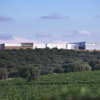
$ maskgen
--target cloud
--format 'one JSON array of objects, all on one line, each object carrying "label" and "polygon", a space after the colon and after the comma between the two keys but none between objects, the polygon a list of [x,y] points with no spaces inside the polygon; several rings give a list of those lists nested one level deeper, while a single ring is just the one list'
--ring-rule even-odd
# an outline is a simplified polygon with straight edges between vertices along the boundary
[{"label": "cloud", "polygon": [[55,13],[53,13],[53,14],[45,16],[39,17],[42,19],[63,19],[63,17]]},{"label": "cloud", "polygon": [[14,38],[10,35],[6,34],[2,34],[1,36],[0,34],[0,40],[10,40]]},{"label": "cloud", "polygon": [[0,21],[8,21],[13,20],[13,19],[9,17],[5,17],[0,15]]},{"label": "cloud", "polygon": [[62,44],[67,44],[69,42],[58,40],[60,41],[53,41],[53,43]]},{"label": "cloud", "polygon": [[72,37],[72,35],[68,36],[70,35],[61,35],[64,37]]},{"label": "cloud", "polygon": [[79,35],[90,36],[93,34],[85,30],[76,30],[78,31],[74,31],[73,34],[74,35]]},{"label": "cloud", "polygon": [[5,43],[21,43],[25,42],[29,43],[33,42],[31,43],[42,43],[39,41],[33,40],[29,40],[25,38],[13,37],[12,38],[14,39],[8,39],[10,40],[5,39],[7,40],[3,39],[0,39],[0,44]]},{"label": "cloud", "polygon": [[49,34],[45,33],[36,33],[36,36],[39,37],[53,37]]},{"label": "cloud", "polygon": [[100,15],[95,15],[95,17],[100,18]]},{"label": "cloud", "polygon": [[71,35],[61,35],[64,37],[68,37],[81,36],[92,36],[93,34],[85,30],[78,30],[71,32]]}]

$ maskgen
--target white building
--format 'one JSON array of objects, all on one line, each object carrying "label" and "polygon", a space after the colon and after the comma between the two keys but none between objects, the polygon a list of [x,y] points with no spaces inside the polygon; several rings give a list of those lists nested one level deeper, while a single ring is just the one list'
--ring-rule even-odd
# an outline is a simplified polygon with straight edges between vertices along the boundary
[{"label": "white building", "polygon": [[81,49],[86,50],[100,50],[100,42],[76,42],[76,43],[62,44],[42,44],[28,43],[20,43],[16,44],[8,43],[0,44],[0,50],[11,49],[22,49],[20,48],[24,49],[31,48],[32,49],[39,48],[43,49],[47,47],[51,48],[50,49],[54,48],[63,49],[67,49],[71,50],[69,49],[78,50],[83,50]]},{"label": "white building", "polygon": [[62,49],[66,49],[66,44],[48,44],[45,46],[51,48],[49,49],[55,48]]},{"label": "white building", "polygon": [[69,49],[78,50],[78,44],[67,44],[67,48],[65,49]]},{"label": "white building", "polygon": [[46,48],[46,44],[33,44],[33,49],[38,48],[43,48],[41,49]]}]

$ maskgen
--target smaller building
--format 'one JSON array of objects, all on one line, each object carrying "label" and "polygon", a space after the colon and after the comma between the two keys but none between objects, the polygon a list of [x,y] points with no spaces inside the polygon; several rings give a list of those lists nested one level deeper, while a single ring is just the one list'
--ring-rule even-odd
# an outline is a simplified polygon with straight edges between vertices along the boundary
[{"label": "smaller building", "polygon": [[33,43],[22,43],[16,44],[4,43],[6,44],[1,44],[1,50],[12,49],[22,49],[20,48],[24,49],[31,48],[33,49]]},{"label": "smaller building", "polygon": [[37,48],[41,48],[42,49],[46,48],[46,44],[34,44],[33,47],[33,49]]},{"label": "smaller building", "polygon": [[62,49],[66,49],[66,44],[48,44],[45,46],[51,48],[49,49],[55,48]]}]

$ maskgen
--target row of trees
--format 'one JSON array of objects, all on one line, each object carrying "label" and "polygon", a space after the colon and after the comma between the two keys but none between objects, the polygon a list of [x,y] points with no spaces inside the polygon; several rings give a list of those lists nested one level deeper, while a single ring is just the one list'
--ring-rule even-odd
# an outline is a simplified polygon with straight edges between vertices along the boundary
[{"label": "row of trees", "polygon": [[73,72],[82,71],[86,71],[99,70],[100,68],[100,61],[96,60],[95,61],[91,60],[88,65],[88,63],[79,62],[73,63],[69,63],[65,65],[64,65],[61,67],[56,67],[55,69],[49,70],[50,69],[44,70],[39,70],[38,68],[34,67],[30,66],[32,65],[20,67],[18,71],[13,72],[9,73],[8,72],[6,68],[0,68],[0,80],[5,79],[8,77],[14,77],[12,78],[16,77],[20,77],[25,78],[28,82],[32,80],[34,80],[38,78],[39,78],[40,75],[50,74],[57,73],[66,73]]},{"label": "row of trees", "polygon": [[[34,49],[36,50],[30,49],[23,49],[15,50],[17,49],[8,50],[4,50],[0,51],[0,70],[4,70],[4,72],[7,72],[7,75],[4,76],[7,76],[8,74],[8,77],[22,77],[20,73],[20,72],[22,69],[25,70],[24,68],[31,68],[36,69],[41,71],[38,72],[42,75],[46,74],[59,73],[64,73],[80,71],[84,71],[99,70],[100,68],[100,52],[98,51],[88,52],[90,51],[82,51],[68,50],[62,49],[58,50],[57,48],[52,49],[46,48],[44,49]],[[2,73],[0,75],[4,75]],[[26,76],[30,77],[28,75],[28,74]],[[2,79],[1,76],[0,79]],[[30,69],[26,69],[28,70]]]},{"label": "row of trees", "polygon": [[[16,76],[17,74],[17,77],[21,77],[26,79],[27,81],[28,82],[29,82],[36,79],[40,77],[40,71],[37,69],[33,67],[23,67],[25,68],[21,68],[18,72],[19,73],[14,72],[13,71],[12,76]],[[0,80],[5,79],[8,77],[8,73],[6,69],[4,68],[0,68]],[[11,74],[11,73],[10,72],[10,74]]]}]

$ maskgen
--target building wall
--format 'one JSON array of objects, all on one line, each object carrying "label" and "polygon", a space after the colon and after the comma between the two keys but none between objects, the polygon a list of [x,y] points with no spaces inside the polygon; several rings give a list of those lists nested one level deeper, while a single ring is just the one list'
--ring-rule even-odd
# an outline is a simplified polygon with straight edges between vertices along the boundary
[{"label": "building wall", "polygon": [[5,45],[3,44],[1,44],[1,50],[5,50]]},{"label": "building wall", "polygon": [[34,44],[33,47],[33,49],[38,48],[46,48],[46,44]]},{"label": "building wall", "polygon": [[100,50],[100,42],[91,42],[85,41],[87,42],[82,42],[72,43],[74,44],[78,44],[78,49],[81,50]]},{"label": "building wall", "polygon": [[33,47],[33,43],[21,43],[21,46],[28,47]]},{"label": "building wall", "polygon": [[85,43],[87,42],[78,42],[74,43],[69,43],[72,44],[77,44],[78,45],[78,49],[84,49],[85,51]]},{"label": "building wall", "polygon": [[17,44],[5,43],[5,46],[11,46],[9,47],[14,46],[15,46],[18,47],[16,46],[20,47],[23,45],[21,43]]},{"label": "building wall", "polygon": [[86,42],[85,47],[86,50],[100,50],[100,42]]},{"label": "building wall", "polygon": [[47,44],[46,48],[47,47],[51,48],[49,49],[55,48],[62,49],[66,49],[66,44]]},{"label": "building wall", "polygon": [[69,49],[78,50],[78,44],[67,44],[67,48],[65,49]]},{"label": "building wall", "polygon": [[100,50],[100,42],[76,42],[76,43],[62,44],[40,44],[26,43],[12,44],[8,43],[2,44],[0,44],[0,50],[11,49],[19,49],[24,48],[22,49],[33,48],[31,49],[39,48],[43,48],[43,49],[47,47],[51,48],[50,49],[54,48],[63,49],[67,49],[82,50]]},{"label": "building wall", "polygon": [[29,48],[33,49],[33,47],[27,47],[15,46],[5,46],[5,49],[25,49]]},{"label": "building wall", "polygon": [[25,49],[29,48],[33,49],[33,46],[23,46],[23,43],[16,44],[6,43],[5,44],[1,44],[1,50],[10,49]]}]

